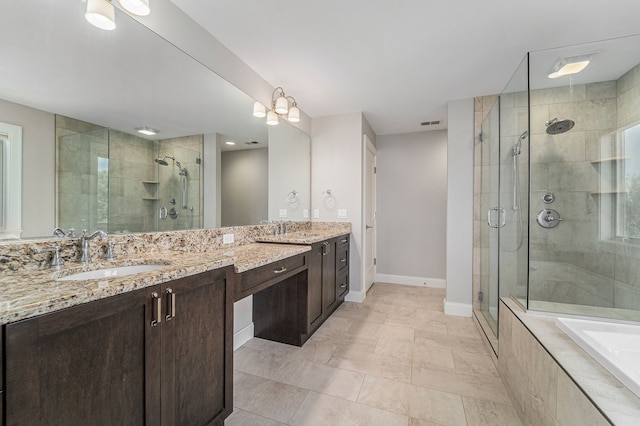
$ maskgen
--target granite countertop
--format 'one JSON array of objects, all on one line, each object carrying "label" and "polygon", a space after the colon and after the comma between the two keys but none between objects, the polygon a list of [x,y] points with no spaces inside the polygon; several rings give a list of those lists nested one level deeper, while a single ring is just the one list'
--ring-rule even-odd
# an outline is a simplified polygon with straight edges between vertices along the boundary
[{"label": "granite countertop", "polygon": [[[61,270],[47,269],[30,270],[24,269],[13,272],[3,272],[0,277],[0,325],[32,317],[88,302],[147,287],[184,277],[232,265],[238,273],[242,272],[308,251],[311,247],[282,244],[260,244],[254,243],[235,247],[197,253],[189,253],[173,251],[163,251],[127,256],[112,262],[96,260],[86,266],[67,262]],[[75,281],[60,281],[59,278],[80,272],[120,266],[144,265],[147,264],[164,264],[168,266],[152,271],[125,276]]]},{"label": "granite countertop", "polygon": [[265,242],[269,242],[287,244],[299,244],[308,245],[312,244],[336,237],[348,234],[349,232],[342,229],[313,229],[301,231],[289,232],[285,234],[279,235],[260,236],[256,241]]}]

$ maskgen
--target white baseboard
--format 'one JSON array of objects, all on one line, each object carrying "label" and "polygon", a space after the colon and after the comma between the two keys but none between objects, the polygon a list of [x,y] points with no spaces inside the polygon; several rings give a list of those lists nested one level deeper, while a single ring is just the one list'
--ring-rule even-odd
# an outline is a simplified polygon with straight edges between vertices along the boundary
[{"label": "white baseboard", "polygon": [[375,276],[375,282],[379,282],[383,283],[407,285],[414,286],[436,288],[446,288],[446,280],[440,279],[421,277],[403,276],[397,275],[381,274],[377,273]]},{"label": "white baseboard", "polygon": [[466,317],[472,317],[472,304],[465,304],[459,303],[449,302],[445,299],[443,300],[444,306],[444,313],[447,315]]},{"label": "white baseboard", "polygon": [[234,351],[238,349],[248,341],[254,337],[254,324],[253,322],[241,329],[234,333],[233,343],[233,347]]},{"label": "white baseboard", "polygon": [[345,301],[351,302],[362,303],[364,302],[364,296],[363,292],[350,290],[345,297]]}]

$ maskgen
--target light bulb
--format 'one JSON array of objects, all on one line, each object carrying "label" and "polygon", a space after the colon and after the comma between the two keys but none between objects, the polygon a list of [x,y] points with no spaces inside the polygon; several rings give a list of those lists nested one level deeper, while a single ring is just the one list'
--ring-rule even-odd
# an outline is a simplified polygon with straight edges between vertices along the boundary
[{"label": "light bulb", "polygon": [[293,122],[299,122],[300,120],[300,112],[297,106],[293,106],[289,109],[288,116],[288,121]]},{"label": "light bulb", "polygon": [[275,112],[282,115],[287,114],[289,108],[288,107],[288,101],[284,96],[280,96],[276,101],[275,108]]},{"label": "light bulb", "polygon": [[273,111],[269,111],[266,116],[268,118],[267,119],[266,123],[269,125],[277,125],[278,123],[278,118],[277,114]]},{"label": "light bulb", "polygon": [[87,7],[85,15],[86,20],[96,27],[105,30],[112,30],[116,28],[115,17],[115,10],[112,4],[105,0],[87,0]]},{"label": "light bulb", "polygon": [[264,105],[259,102],[255,102],[254,105],[253,112],[253,116],[261,118],[266,116],[266,109]]},{"label": "light bulb", "polygon": [[149,0],[119,0],[122,7],[129,12],[135,15],[142,16],[146,16],[150,14]]}]

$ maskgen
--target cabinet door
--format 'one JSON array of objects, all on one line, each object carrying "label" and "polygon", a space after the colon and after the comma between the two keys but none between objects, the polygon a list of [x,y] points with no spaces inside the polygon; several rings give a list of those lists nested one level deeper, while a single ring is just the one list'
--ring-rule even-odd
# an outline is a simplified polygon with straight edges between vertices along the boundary
[{"label": "cabinet door", "polygon": [[322,268],[323,296],[324,311],[326,315],[330,314],[337,306],[338,301],[337,297],[336,278],[336,248],[337,238],[324,242],[323,264]]},{"label": "cabinet door", "polygon": [[310,334],[319,326],[323,319],[323,283],[322,281],[324,244],[320,243],[312,244],[309,256],[307,304],[307,333]]},{"label": "cabinet door", "polygon": [[151,292],[160,290],[157,286],[84,304],[53,313],[7,325],[5,330],[6,346],[5,405],[7,425],[158,425],[160,421],[160,327],[151,325],[153,314]]},{"label": "cabinet door", "polygon": [[202,425],[213,422],[222,424],[223,419],[232,412],[232,377],[233,371],[232,330],[233,295],[231,286],[226,274],[227,268],[203,273],[170,282],[163,285],[163,302],[165,306],[162,331],[162,425],[177,425],[181,426]]}]

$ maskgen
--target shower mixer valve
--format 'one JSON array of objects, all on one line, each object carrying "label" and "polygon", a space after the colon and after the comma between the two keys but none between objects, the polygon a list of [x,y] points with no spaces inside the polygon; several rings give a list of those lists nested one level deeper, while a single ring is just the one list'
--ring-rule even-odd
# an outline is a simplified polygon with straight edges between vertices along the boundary
[{"label": "shower mixer valve", "polygon": [[536,219],[538,224],[544,228],[553,228],[558,226],[559,222],[563,220],[557,211],[552,209],[543,209],[537,214]]}]

